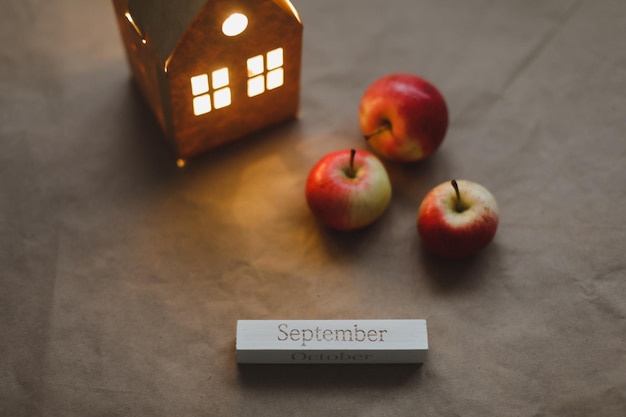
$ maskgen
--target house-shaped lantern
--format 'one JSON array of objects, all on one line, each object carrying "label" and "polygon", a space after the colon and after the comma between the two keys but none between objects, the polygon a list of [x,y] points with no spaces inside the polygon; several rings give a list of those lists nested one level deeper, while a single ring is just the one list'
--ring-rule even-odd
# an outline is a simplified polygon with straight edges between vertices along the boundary
[{"label": "house-shaped lantern", "polygon": [[298,13],[289,0],[112,0],[134,78],[167,138],[171,141],[179,157],[186,159],[224,143],[296,117],[298,112],[303,28]]}]

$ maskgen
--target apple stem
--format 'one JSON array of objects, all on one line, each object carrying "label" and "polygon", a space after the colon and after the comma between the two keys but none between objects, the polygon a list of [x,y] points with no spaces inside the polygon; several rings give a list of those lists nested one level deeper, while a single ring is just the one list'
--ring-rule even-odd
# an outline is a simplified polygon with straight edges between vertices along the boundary
[{"label": "apple stem", "polygon": [[461,199],[459,188],[456,180],[454,178],[451,182],[456,194],[456,210],[459,214],[460,213],[464,211],[464,208]]},{"label": "apple stem", "polygon": [[370,134],[364,135],[365,140],[367,141],[371,138],[383,132],[391,130],[391,123],[387,120],[383,120],[378,128]]},{"label": "apple stem", "polygon": [[349,164],[348,177],[353,178],[355,177],[354,164],[354,159],[356,152],[356,150],[355,149],[351,149],[350,152],[350,159]]}]

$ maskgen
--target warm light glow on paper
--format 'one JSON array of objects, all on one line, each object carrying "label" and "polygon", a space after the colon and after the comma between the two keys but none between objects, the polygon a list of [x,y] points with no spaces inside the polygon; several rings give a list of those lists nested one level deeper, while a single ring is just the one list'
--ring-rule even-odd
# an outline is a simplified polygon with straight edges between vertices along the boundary
[{"label": "warm light glow on paper", "polygon": [[225,35],[230,37],[239,35],[246,29],[248,24],[248,20],[246,16],[240,13],[234,13],[227,18],[223,23],[222,27],[222,31]]}]

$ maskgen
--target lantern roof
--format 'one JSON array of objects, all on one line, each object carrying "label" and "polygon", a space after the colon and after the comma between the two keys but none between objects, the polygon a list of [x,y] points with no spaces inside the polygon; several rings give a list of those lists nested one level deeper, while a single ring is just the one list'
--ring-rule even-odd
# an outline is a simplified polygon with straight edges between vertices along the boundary
[{"label": "lantern roof", "polygon": [[[143,35],[148,37],[159,57],[165,62],[173,52],[184,34],[205,4],[210,1],[221,1],[228,2],[228,0],[185,0],[181,1],[163,0],[128,0],[128,10],[134,22]],[[299,15],[289,0],[264,0],[273,2],[300,22]]]}]

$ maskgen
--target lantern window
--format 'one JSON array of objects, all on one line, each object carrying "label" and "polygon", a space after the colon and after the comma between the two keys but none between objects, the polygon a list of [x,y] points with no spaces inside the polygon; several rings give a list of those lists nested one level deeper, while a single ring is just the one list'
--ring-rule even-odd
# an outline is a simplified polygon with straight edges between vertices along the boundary
[{"label": "lantern window", "polygon": [[243,14],[239,13],[233,13],[223,22],[222,27],[222,31],[225,35],[230,37],[238,35],[245,31],[248,25],[248,21],[247,17]]},{"label": "lantern window", "polygon": [[276,49],[271,51],[267,53],[267,68],[268,70],[272,70],[283,66],[283,50],[282,48],[278,48]]},{"label": "lantern window", "polygon": [[210,97],[208,94],[204,94],[193,99],[194,115],[201,115],[210,112],[212,109]]},{"label": "lantern window", "polygon": [[216,90],[213,96],[215,109],[219,109],[231,105],[231,95],[230,88],[221,88],[223,89]]},{"label": "lantern window", "polygon": [[248,82],[248,96],[253,97],[263,93],[265,90],[265,81],[263,75],[259,75],[249,79]]},{"label": "lantern window", "polygon": [[284,73],[283,68],[278,68],[267,73],[267,89],[270,90],[277,88],[283,85],[284,81]]},{"label": "lantern window", "polygon": [[212,72],[210,77],[211,85],[209,85],[209,74],[202,74],[191,77],[191,91],[193,96],[193,107],[194,115],[198,116],[204,114],[208,113],[214,109],[218,109],[229,106],[232,103],[231,92],[229,85],[229,77],[228,68],[225,67]]},{"label": "lantern window", "polygon": [[212,85],[214,89],[216,89],[224,87],[228,85],[229,81],[228,68],[224,68],[217,70],[212,73]]},{"label": "lantern window", "polygon": [[248,96],[253,97],[262,94],[267,90],[271,90],[279,87],[284,84],[283,53],[283,48],[277,48],[268,52],[264,55],[259,55],[252,57],[247,60],[248,77]]},{"label": "lantern window", "polygon": [[195,76],[191,78],[192,94],[195,96],[209,92],[209,83],[207,74],[200,74],[202,75]]},{"label": "lantern window", "polygon": [[264,55],[259,55],[248,59],[247,61],[248,77],[252,77],[263,73],[264,69]]}]

